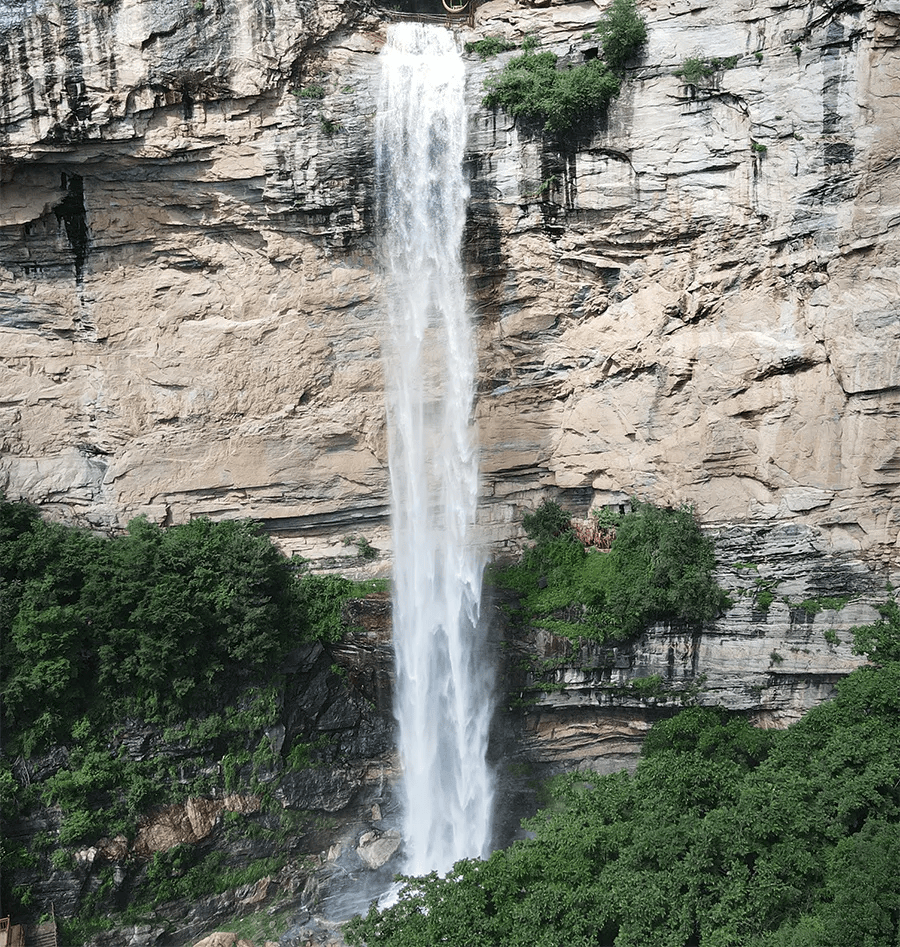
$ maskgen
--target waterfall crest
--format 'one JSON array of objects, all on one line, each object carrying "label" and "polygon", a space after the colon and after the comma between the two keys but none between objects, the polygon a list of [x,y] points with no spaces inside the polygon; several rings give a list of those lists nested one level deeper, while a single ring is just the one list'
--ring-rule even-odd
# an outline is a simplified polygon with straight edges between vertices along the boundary
[{"label": "waterfall crest", "polygon": [[379,213],[390,325],[385,345],[394,558],[393,615],[399,745],[404,774],[406,869],[407,873],[446,872],[458,858],[486,856],[490,845],[493,783],[485,758],[492,705],[492,679],[480,650],[478,628],[483,564],[472,543],[478,493],[478,456],[471,422],[476,362],[460,255],[468,191],[462,170],[466,129],[463,62],[452,33],[440,27],[404,22],[389,28],[382,64],[376,128]]}]

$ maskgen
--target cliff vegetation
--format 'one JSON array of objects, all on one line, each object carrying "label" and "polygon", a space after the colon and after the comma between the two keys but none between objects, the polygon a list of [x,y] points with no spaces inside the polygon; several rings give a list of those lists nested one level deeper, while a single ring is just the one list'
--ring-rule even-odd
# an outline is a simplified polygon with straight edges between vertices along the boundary
[{"label": "cliff vegetation", "polygon": [[896,606],[890,603],[877,624],[857,631],[857,648],[870,648],[875,664],[858,669],[839,685],[837,698],[813,710],[786,731],[762,731],[723,711],[693,707],[651,729],[635,774],[569,775],[557,781],[550,806],[525,824],[532,836],[496,853],[487,862],[461,861],[447,877],[408,878],[396,905],[381,912],[375,906],[347,928],[350,944],[416,946],[436,943],[516,947],[537,944],[615,945],[619,947],[739,947],[844,947],[849,944],[883,947],[896,943],[900,925],[900,764],[895,751],[900,735],[900,623]]},{"label": "cliff vegetation", "polygon": [[689,509],[663,509],[633,499],[627,512],[598,511],[588,526],[575,527],[569,514],[550,500],[522,520],[528,537],[534,541],[519,563],[495,570],[491,575],[496,584],[519,594],[517,619],[568,636],[614,641],[630,638],[655,620],[673,619],[696,623],[713,619],[730,603],[727,594],[717,585],[713,575],[715,561],[712,543],[704,536]]},{"label": "cliff vegetation", "polygon": [[[159,906],[183,900],[186,914],[204,897],[272,878],[308,849],[303,837],[320,831],[323,812],[347,805],[362,777],[346,761],[387,749],[390,729],[371,721],[373,707],[345,684],[346,674],[326,649],[348,629],[341,616],[349,598],[372,592],[379,584],[306,574],[301,560],[288,560],[252,522],[198,520],[165,530],[137,518],[122,536],[107,538],[41,519],[35,507],[0,499],[0,620],[3,751],[0,761],[0,799],[3,815],[3,904],[14,917],[35,919],[53,903],[68,943],[80,945],[94,932],[115,923],[162,923],[164,928],[190,927],[178,914],[160,922]],[[316,726],[327,715],[327,731]]]},{"label": "cliff vegetation", "polygon": [[[614,0],[594,28],[585,37],[598,36],[603,55],[566,68],[560,68],[557,54],[550,52],[534,52],[539,43],[535,36],[528,36],[523,43],[523,54],[509,61],[500,73],[489,78],[485,85],[487,92],[482,104],[488,108],[501,108],[512,117],[542,122],[545,131],[562,132],[588,120],[608,103],[619,91],[622,71],[628,60],[634,57],[647,39],[646,24],[632,0]],[[500,43],[482,40],[480,46],[472,45],[472,50],[482,55],[504,51]]]}]

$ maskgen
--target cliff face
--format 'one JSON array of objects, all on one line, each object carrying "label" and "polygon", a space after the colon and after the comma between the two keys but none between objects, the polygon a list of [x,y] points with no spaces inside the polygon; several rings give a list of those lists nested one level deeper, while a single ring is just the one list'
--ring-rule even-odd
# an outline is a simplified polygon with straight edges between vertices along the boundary
[{"label": "cliff face", "polygon": [[[483,80],[514,52],[485,61],[469,56],[471,204],[465,251],[480,336],[478,419],[484,454],[484,536],[495,547],[516,534],[520,508],[549,490],[577,509],[635,494],[658,503],[691,502],[706,524],[803,522],[833,551],[859,554],[885,573],[896,566],[900,323],[896,314],[899,186],[896,168],[900,7],[889,0],[836,4],[677,1],[640,4],[649,25],[649,43],[604,119],[563,140],[532,134],[480,106]],[[260,517],[292,547],[314,557],[341,554],[340,538],[353,531],[388,546],[378,270],[374,246],[373,112],[384,19],[366,4],[303,0],[264,4],[62,0],[23,4],[0,2],[0,201],[0,487],[95,526],[119,527],[137,513],[172,522],[200,514]],[[597,45],[584,36],[602,9],[589,2],[536,6],[493,0],[478,7],[476,28],[464,36],[538,34],[545,46],[577,63]],[[673,73],[690,56],[736,60],[693,87]]]},{"label": "cliff face", "polygon": [[[117,526],[138,513],[175,521],[199,514],[255,515],[291,524],[352,519],[354,506],[384,511],[377,327],[370,274],[372,55],[364,55],[350,91],[338,92],[336,69],[354,46],[374,47],[347,29],[361,11],[353,3],[235,4],[117,3],[3,6],[2,75],[2,360],[2,484],[11,495],[24,495],[91,524]],[[326,47],[332,57],[328,89],[358,110],[341,125],[357,129],[355,146],[348,149],[349,134],[326,136],[319,116],[323,103],[295,96],[323,70]]]},{"label": "cliff face", "polygon": [[870,604],[884,594],[861,558],[834,554],[821,544],[821,534],[808,526],[784,525],[770,528],[726,527],[713,534],[721,559],[730,563],[717,569],[717,581],[730,592],[734,605],[720,618],[704,627],[675,623],[656,624],[634,641],[614,646],[582,641],[575,643],[542,630],[510,638],[506,661],[505,710],[522,718],[508,729],[511,739],[503,757],[553,771],[581,768],[605,772],[635,767],[645,733],[657,721],[691,705],[723,707],[746,715],[757,727],[784,728],[799,719],[808,709],[833,696],[835,684],[861,663],[853,651],[852,627],[871,623],[879,617]]},{"label": "cliff face", "polygon": [[[896,445],[900,324],[895,312],[898,178],[892,167],[898,126],[896,4],[821,4],[692,3],[642,4],[651,24],[648,47],[634,75],[610,110],[605,128],[557,148],[526,139],[501,116],[476,114],[473,146],[480,158],[474,217],[494,220],[501,234],[498,265],[484,267],[496,284],[480,296],[494,318],[487,333],[495,371],[480,404],[490,469],[501,475],[530,468],[560,487],[593,489],[595,498],[631,491],[667,502],[691,501],[705,521],[802,521],[820,529],[834,549],[858,549],[887,562],[896,551]],[[516,29],[539,28],[548,39],[567,38],[576,54],[588,45],[579,32],[597,15],[591,6],[569,5],[516,18]],[[734,59],[698,87],[690,87],[672,73],[687,57]],[[495,26],[511,14],[488,3]]]}]

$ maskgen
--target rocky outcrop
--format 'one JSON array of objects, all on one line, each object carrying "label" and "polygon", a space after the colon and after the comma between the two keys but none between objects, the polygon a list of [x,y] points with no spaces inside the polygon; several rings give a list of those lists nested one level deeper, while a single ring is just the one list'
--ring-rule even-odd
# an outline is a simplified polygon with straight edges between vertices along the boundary
[{"label": "rocky outcrop", "polygon": [[[834,549],[858,552],[878,569],[895,571],[899,330],[895,311],[898,185],[893,156],[898,127],[898,12],[890,1],[758,3],[644,3],[649,42],[604,118],[563,139],[541,134],[480,106],[482,81],[514,53],[469,62],[471,201],[465,251],[480,339],[478,418],[484,466],[483,540],[496,548],[516,536],[521,509],[550,491],[580,510],[634,493],[658,503],[692,502],[706,523],[804,523],[816,526]],[[0,302],[0,486],[69,518],[114,529],[138,513],[166,523],[198,515],[259,517],[288,546],[314,558],[346,555],[341,538],[360,533],[389,551],[378,269],[374,253],[373,113],[384,14],[365,5],[294,0],[259,9],[242,2],[175,5],[122,0],[90,9],[78,0],[61,0],[36,8],[2,3]],[[586,32],[603,7],[590,1],[540,5],[488,0],[465,36],[538,34],[545,46],[575,63],[597,48]],[[689,87],[674,73],[690,55],[734,62]]]},{"label": "rocky outcrop", "polygon": [[687,705],[718,706],[747,715],[758,727],[783,728],[834,694],[835,684],[866,660],[853,652],[852,627],[875,622],[883,589],[862,560],[850,554],[833,554],[820,534],[808,527],[786,525],[774,528],[726,528],[717,532],[718,580],[735,603],[719,619],[705,626],[665,623],[650,627],[639,639],[619,645],[603,645],[584,640],[577,643],[539,629],[524,639],[511,636],[506,657],[506,712],[515,722],[507,729],[516,736],[504,746],[503,760],[557,771],[578,768],[607,772],[636,765],[643,737],[652,724]]},{"label": "rocky outcrop", "polygon": [[248,814],[260,811],[260,797],[229,794],[220,799],[188,798],[185,802],[166,807],[161,811],[155,813],[140,826],[132,846],[127,846],[124,837],[105,848],[104,855],[112,860],[125,857],[129,850],[139,856],[149,856],[156,852],[164,852],[180,844],[194,844],[211,835],[223,812]]}]

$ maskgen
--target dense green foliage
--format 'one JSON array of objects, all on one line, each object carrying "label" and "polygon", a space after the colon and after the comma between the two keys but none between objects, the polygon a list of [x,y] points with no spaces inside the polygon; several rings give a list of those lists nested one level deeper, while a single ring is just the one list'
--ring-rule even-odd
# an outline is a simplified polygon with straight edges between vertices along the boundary
[{"label": "dense green foliage", "polygon": [[616,530],[610,551],[584,546],[572,528],[569,516],[554,503],[547,503],[523,520],[530,538],[536,540],[518,565],[492,571],[494,583],[519,593],[523,620],[567,635],[590,637],[602,640],[620,640],[633,635],[654,619],[679,619],[696,622],[713,618],[727,605],[727,597],[713,579],[714,555],[712,544],[704,537],[690,511],[663,509],[633,500],[631,512],[617,517],[606,516],[605,525]]},{"label": "dense green foliage", "polygon": [[486,84],[488,92],[482,103],[489,108],[501,108],[512,117],[541,122],[546,131],[565,131],[606,104],[619,90],[620,82],[599,58],[565,70],[556,69],[557,56],[550,52],[527,52],[511,60],[499,75],[488,80]]},{"label": "dense green foliage", "polygon": [[599,36],[604,60],[611,69],[620,71],[644,44],[647,37],[646,23],[639,13],[634,0],[612,0],[592,33]]},{"label": "dense green foliage", "polygon": [[896,601],[889,601],[880,607],[881,619],[872,625],[852,629],[854,636],[854,651],[858,654],[865,654],[875,664],[887,664],[900,661],[900,609]]},{"label": "dense green foliage", "polygon": [[523,54],[510,60],[501,72],[487,80],[485,86],[487,93],[483,101],[485,107],[502,109],[513,117],[541,123],[546,131],[563,132],[588,119],[604,107],[620,88],[620,71],[646,40],[646,27],[632,0],[614,0],[594,30],[599,37],[603,56],[566,69],[558,69],[557,56],[550,52],[534,52],[535,41],[525,44]]},{"label": "dense green foliage", "polygon": [[52,742],[71,738],[73,728],[86,716],[95,726],[129,714],[163,722],[203,709],[207,689],[214,684],[217,694],[236,693],[248,678],[282,655],[298,631],[292,619],[297,588],[286,558],[249,523],[197,520],[164,531],[140,518],[130,524],[127,534],[114,540],[98,538],[85,531],[45,522],[29,507],[0,500],[0,551],[3,714],[10,751],[28,754]]},{"label": "dense green foliage", "polygon": [[313,639],[335,640],[341,635],[340,612],[345,599],[364,590],[344,578],[298,575],[302,563],[289,561],[251,522],[197,520],[165,530],[136,518],[123,536],[105,540],[83,530],[43,521],[33,507],[0,499],[0,673],[6,753],[29,755],[55,742],[79,742],[124,715],[164,724],[199,714],[236,697],[261,672],[268,671],[299,641]]},{"label": "dense green foliage", "polygon": [[[39,805],[58,807],[62,817],[59,832],[47,835],[44,847],[0,839],[5,901],[15,911],[30,907],[31,890],[16,879],[38,870],[72,870],[72,849],[107,836],[134,839],[140,817],[157,806],[224,791],[250,790],[267,804],[283,775],[319,764],[331,751],[329,737],[295,734],[277,746],[268,735],[279,721],[283,663],[289,651],[305,641],[335,642],[347,631],[341,617],[346,601],[383,587],[383,583],[355,583],[341,577],[308,575],[301,560],[288,560],[252,523],[199,520],[165,530],[135,519],[125,535],[106,540],[82,530],[43,521],[33,507],[0,499],[0,628],[3,747],[0,759],[0,807],[6,827]],[[184,870],[192,890],[228,887],[239,874],[211,857]],[[13,774],[16,757],[29,758],[53,749],[53,763],[31,762],[50,774],[29,780]],[[166,895],[153,889],[153,875],[140,896],[151,907]],[[137,734],[164,754],[126,745]],[[91,900],[84,903],[79,916],[93,924]],[[185,865],[183,854],[171,872]]]},{"label": "dense green foliage", "polygon": [[181,898],[196,900],[207,895],[256,881],[268,874],[273,874],[284,864],[285,858],[262,859],[237,868],[228,868],[222,852],[203,852],[199,845],[179,845],[167,851],[154,853],[137,897],[146,912],[158,905]]},{"label": "dense green foliage", "polygon": [[467,42],[466,41],[464,49],[467,54],[477,53],[483,61],[486,59],[515,48],[515,44],[509,41],[499,37],[485,37],[481,39]]},{"label": "dense green foliage", "polygon": [[441,943],[454,947],[564,945],[611,947],[896,947],[900,934],[900,663],[859,669],[840,685],[836,699],[815,709],[787,731],[760,731],[720,711],[692,708],[652,728],[635,775],[568,776],[556,788],[556,804],[527,823],[534,837],[497,852],[487,862],[461,861],[446,878],[410,879],[395,907],[353,921],[346,932],[350,944],[420,947]]}]

